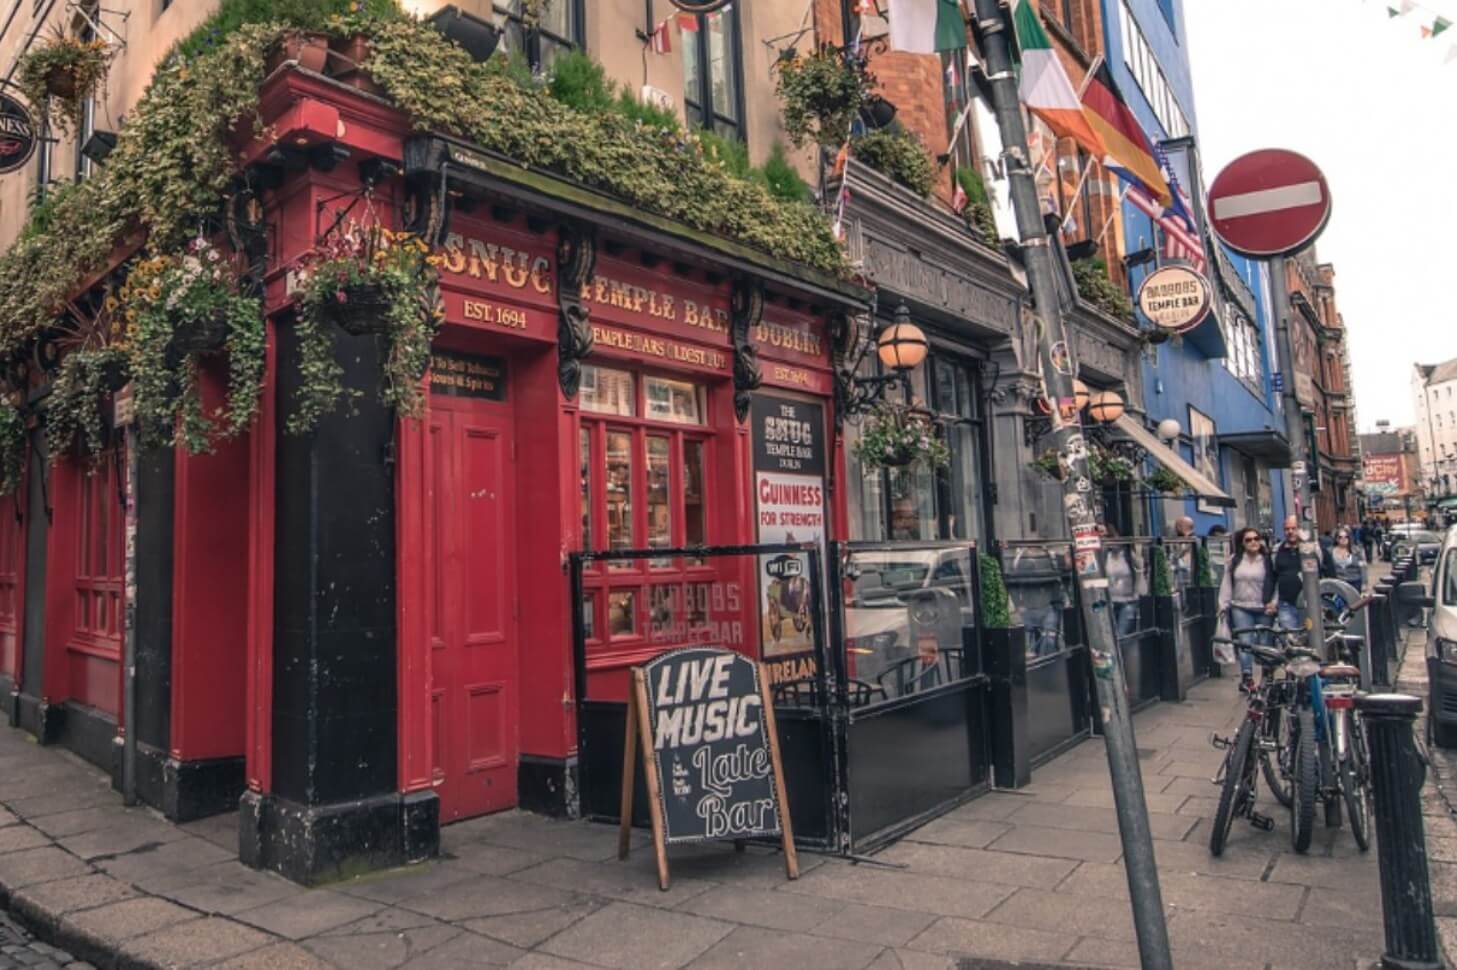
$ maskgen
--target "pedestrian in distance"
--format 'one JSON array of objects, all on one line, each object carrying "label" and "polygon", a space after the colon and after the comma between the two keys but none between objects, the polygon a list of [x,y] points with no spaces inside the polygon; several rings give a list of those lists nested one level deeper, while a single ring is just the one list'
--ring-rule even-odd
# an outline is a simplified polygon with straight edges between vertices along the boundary
[{"label": "pedestrian in distance", "polygon": [[[1139,596],[1146,581],[1135,560],[1131,544],[1105,544],[1105,571],[1109,584],[1109,597],[1113,604],[1116,636],[1121,639],[1130,635],[1137,629],[1139,614]],[[1116,539],[1118,535],[1116,527],[1110,523],[1099,525],[1099,532],[1106,538]]]},{"label": "pedestrian in distance", "polygon": [[[1193,574],[1194,544],[1188,540],[1169,544],[1168,556],[1175,575],[1176,587],[1181,590],[1189,586]],[[1174,539],[1189,540],[1195,536],[1195,523],[1192,517],[1185,515],[1175,520],[1173,531]]]},{"label": "pedestrian in distance", "polygon": [[1334,545],[1330,551],[1331,558],[1336,578],[1341,579],[1351,584],[1358,592],[1362,590],[1364,584],[1366,559],[1361,549],[1355,542],[1351,531],[1344,525],[1336,530]]},{"label": "pedestrian in distance", "polygon": [[[1219,615],[1226,617],[1231,631],[1270,624],[1277,611],[1276,568],[1257,529],[1244,528],[1236,533],[1236,550],[1233,560],[1226,569],[1217,596]],[[1239,650],[1237,656],[1241,674],[1241,690],[1247,692],[1253,685],[1253,661],[1247,651]],[[1262,642],[1262,636],[1252,633],[1244,633],[1235,638],[1242,643],[1252,644]]]}]

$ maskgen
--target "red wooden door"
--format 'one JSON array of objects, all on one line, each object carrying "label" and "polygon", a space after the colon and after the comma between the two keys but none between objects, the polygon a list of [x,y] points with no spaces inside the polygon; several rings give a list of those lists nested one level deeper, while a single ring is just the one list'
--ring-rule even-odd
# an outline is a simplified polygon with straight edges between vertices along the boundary
[{"label": "red wooden door", "polygon": [[517,801],[518,739],[518,659],[514,492],[515,461],[509,410],[497,403],[435,395],[432,402],[427,461],[432,480],[426,487],[430,508],[428,531],[433,607],[431,611],[432,703],[436,779],[443,823],[512,807]]}]

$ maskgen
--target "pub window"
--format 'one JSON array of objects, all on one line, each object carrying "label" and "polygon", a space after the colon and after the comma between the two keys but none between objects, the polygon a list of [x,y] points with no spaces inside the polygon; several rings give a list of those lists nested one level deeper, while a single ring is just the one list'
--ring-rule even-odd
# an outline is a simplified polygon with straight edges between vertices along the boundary
[{"label": "pub window", "polygon": [[679,21],[682,28],[684,49],[685,111],[691,126],[711,129],[723,137],[744,141],[742,82],[742,59],[737,4],[731,3],[713,13],[682,16]]},{"label": "pub window", "polygon": [[[578,450],[581,466],[581,547],[585,550],[666,549],[707,544],[711,441],[703,423],[706,390],[696,383],[589,365],[582,372]],[[587,628],[604,632],[602,640],[669,637],[681,625],[685,607],[690,601],[684,581],[712,568],[696,557],[655,556],[645,560],[623,559],[591,564],[586,571],[583,610],[591,612]]]},{"label": "pub window", "polygon": [[583,45],[584,0],[560,0],[542,5],[539,21],[534,31],[528,28],[522,17],[522,0],[495,0],[493,7],[502,33],[497,47],[509,55],[521,54],[534,73],[547,73],[556,59],[560,55]]}]

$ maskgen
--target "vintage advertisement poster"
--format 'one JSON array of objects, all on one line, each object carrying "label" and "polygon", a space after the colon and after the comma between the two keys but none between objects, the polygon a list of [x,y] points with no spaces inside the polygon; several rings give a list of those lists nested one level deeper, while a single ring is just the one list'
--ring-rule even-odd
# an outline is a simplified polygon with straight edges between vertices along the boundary
[{"label": "vintage advertisement poster", "polygon": [[[826,535],[826,449],[823,405],[777,395],[755,394],[751,408],[754,484],[758,543],[823,543]],[[761,641],[765,660],[814,651],[813,635],[811,589],[807,557],[799,553],[760,557]]]}]

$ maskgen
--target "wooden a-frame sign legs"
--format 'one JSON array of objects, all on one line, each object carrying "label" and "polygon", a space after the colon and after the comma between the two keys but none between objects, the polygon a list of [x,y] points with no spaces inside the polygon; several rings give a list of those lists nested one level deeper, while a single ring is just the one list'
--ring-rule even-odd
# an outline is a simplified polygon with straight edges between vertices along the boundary
[{"label": "wooden a-frame sign legs", "polygon": [[[632,685],[628,693],[620,810],[618,857],[625,860],[630,851],[634,786],[634,764],[640,755],[646,786],[659,886],[664,892],[670,888],[670,881],[664,813],[659,778],[654,761],[654,739],[645,673],[641,666],[632,669]],[[771,760],[774,793],[777,801],[787,879],[794,880],[799,876],[797,854],[793,839],[773,705],[760,692],[759,697],[763,714],[763,725]],[[768,684],[768,672],[763,664],[758,664],[759,684]],[[742,841],[735,840],[736,847],[742,848]]]}]

